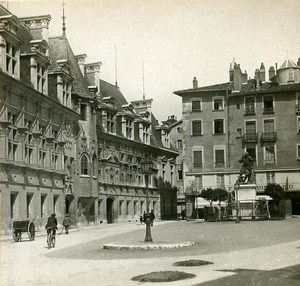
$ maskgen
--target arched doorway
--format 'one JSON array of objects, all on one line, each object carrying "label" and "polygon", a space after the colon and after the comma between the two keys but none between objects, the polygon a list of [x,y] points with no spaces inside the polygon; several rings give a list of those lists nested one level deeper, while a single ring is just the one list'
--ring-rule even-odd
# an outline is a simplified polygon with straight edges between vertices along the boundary
[{"label": "arched doorway", "polygon": [[106,211],[107,223],[112,223],[114,222],[113,213],[113,201],[115,201],[111,198],[107,198],[106,205]]}]

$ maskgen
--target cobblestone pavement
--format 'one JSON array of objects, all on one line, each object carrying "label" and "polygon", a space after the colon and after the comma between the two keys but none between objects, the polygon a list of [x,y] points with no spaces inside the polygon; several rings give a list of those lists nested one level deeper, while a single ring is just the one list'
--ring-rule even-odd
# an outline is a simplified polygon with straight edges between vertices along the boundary
[{"label": "cobblestone pavement", "polygon": [[[195,241],[195,246],[180,249],[147,251],[108,251],[102,249],[103,244],[107,242],[143,241],[145,233],[145,226],[134,223],[103,225],[91,228],[82,228],[67,235],[58,235],[55,249],[47,249],[46,244],[46,236],[38,236],[34,242],[26,240],[16,243],[9,241],[2,241],[0,250],[1,258],[0,276],[1,285],[61,285],[65,284],[76,285],[138,285],[142,283],[130,280],[135,276],[156,271],[183,271],[195,274],[195,278],[175,282],[155,283],[155,285],[206,285],[298,285],[300,254],[300,219],[289,219],[284,221],[242,221],[239,225],[233,222],[205,223],[180,221],[176,222],[157,222],[152,229],[152,234],[154,241]],[[213,264],[197,267],[182,267],[174,266],[175,262],[190,259],[199,259],[213,262]],[[266,283],[272,279],[274,284]],[[143,283],[143,285],[150,285],[153,283]]]}]

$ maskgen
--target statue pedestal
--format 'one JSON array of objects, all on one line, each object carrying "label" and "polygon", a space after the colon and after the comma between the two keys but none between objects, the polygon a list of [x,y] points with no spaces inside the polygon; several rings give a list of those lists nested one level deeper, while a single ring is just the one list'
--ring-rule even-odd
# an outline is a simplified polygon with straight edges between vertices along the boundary
[{"label": "statue pedestal", "polygon": [[256,198],[256,184],[245,184],[241,183],[241,184],[236,185],[235,193],[237,202],[238,201],[248,201],[255,200]]},{"label": "statue pedestal", "polygon": [[237,207],[237,208],[233,213],[233,215],[237,216],[237,220],[241,219],[241,217],[244,217],[255,218],[255,214],[254,212],[255,208],[256,192],[256,184],[246,184],[241,183],[236,185],[235,186],[235,199]]}]

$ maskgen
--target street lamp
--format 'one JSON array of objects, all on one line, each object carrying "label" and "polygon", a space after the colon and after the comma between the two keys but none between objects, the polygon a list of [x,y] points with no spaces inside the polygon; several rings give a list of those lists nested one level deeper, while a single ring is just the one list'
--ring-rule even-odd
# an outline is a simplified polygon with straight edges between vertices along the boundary
[{"label": "street lamp", "polygon": [[149,177],[152,173],[153,167],[153,162],[151,158],[152,157],[146,156],[142,158],[140,162],[142,171],[145,176],[146,190],[146,212],[147,210],[145,222],[146,224],[146,231],[145,242],[152,242],[153,240],[151,234],[151,220],[149,210],[149,191],[148,187]]}]

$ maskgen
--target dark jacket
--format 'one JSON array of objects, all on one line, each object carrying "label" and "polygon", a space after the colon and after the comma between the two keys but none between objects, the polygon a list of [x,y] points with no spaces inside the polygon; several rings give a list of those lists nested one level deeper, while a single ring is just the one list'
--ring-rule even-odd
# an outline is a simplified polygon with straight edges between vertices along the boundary
[{"label": "dark jacket", "polygon": [[72,223],[70,223],[70,219],[67,215],[64,219],[62,224],[64,225],[62,226],[68,226]]},{"label": "dark jacket", "polygon": [[56,218],[51,216],[52,217],[49,217],[46,225],[45,228],[48,228],[49,227],[57,229],[57,220]]},{"label": "dark jacket", "polygon": [[151,212],[150,215],[150,219],[153,221],[155,218],[154,212]]}]

